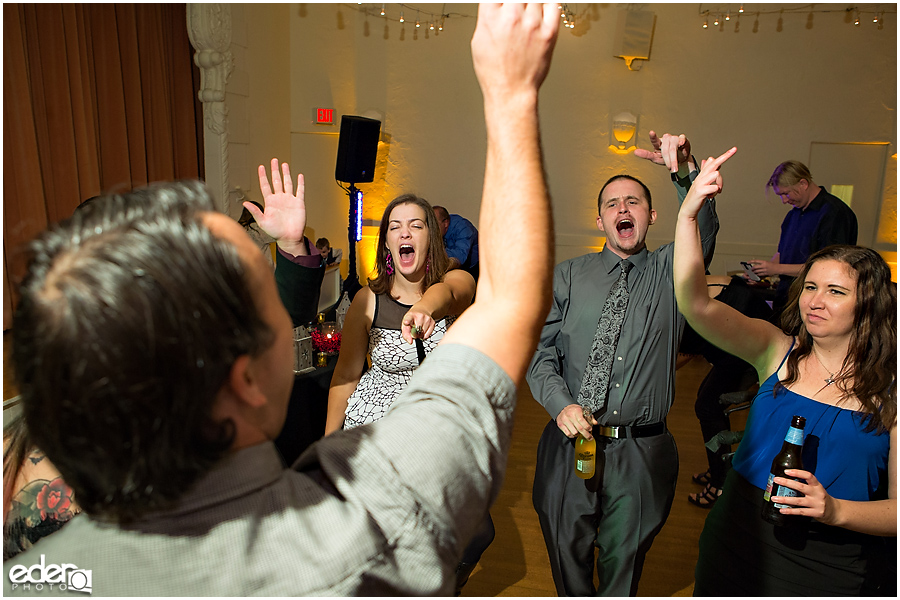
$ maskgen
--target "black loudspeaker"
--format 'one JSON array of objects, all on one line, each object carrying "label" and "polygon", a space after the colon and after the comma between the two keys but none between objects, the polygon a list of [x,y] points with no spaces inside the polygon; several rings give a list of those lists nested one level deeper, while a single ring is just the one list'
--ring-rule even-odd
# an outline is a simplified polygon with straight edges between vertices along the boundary
[{"label": "black loudspeaker", "polygon": [[337,181],[348,183],[361,183],[373,181],[381,122],[373,119],[357,116],[342,115],[339,141],[336,164],[335,177]]}]

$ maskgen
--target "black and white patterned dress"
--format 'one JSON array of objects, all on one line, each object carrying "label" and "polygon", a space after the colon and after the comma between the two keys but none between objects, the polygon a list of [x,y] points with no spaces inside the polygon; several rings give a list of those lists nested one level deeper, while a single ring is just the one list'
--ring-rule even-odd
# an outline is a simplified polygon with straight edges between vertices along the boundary
[{"label": "black and white patterned dress", "polygon": [[[381,419],[386,413],[394,400],[406,386],[419,363],[416,348],[402,339],[400,329],[403,316],[410,310],[411,306],[399,303],[388,294],[377,294],[375,312],[369,335],[368,351],[373,365],[362,377],[348,401],[343,428],[349,429]],[[433,334],[423,342],[426,354],[430,353],[438,344],[455,317],[448,317],[437,322]]]}]

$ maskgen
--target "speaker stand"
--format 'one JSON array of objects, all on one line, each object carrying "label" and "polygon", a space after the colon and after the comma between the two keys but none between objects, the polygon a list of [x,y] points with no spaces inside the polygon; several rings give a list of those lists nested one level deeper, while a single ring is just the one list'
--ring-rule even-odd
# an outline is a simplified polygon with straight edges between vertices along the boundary
[{"label": "speaker stand", "polygon": [[357,203],[356,196],[359,191],[352,182],[347,190],[349,201],[348,245],[349,263],[348,278],[343,282],[342,293],[347,292],[350,300],[352,300],[357,292],[362,289],[357,271],[356,251],[357,239],[356,241]]}]

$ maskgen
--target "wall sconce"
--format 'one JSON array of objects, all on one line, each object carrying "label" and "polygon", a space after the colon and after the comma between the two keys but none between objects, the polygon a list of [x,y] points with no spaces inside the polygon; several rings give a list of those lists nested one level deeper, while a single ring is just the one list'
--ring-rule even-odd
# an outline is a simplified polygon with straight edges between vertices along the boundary
[{"label": "wall sconce", "polygon": [[634,140],[637,129],[637,117],[629,112],[623,112],[612,117],[611,137],[609,149],[618,154],[630,154],[635,148]]}]

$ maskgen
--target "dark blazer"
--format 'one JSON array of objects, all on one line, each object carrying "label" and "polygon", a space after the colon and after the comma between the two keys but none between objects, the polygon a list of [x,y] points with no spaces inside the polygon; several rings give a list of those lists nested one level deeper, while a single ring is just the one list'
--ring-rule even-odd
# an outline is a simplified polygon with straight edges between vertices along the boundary
[{"label": "dark blazer", "polygon": [[317,312],[321,286],[325,273],[325,265],[320,263],[317,268],[313,268],[302,266],[291,261],[280,252],[276,250],[276,264],[275,277],[278,291],[282,301],[291,317],[295,327],[309,323],[315,320]]}]

